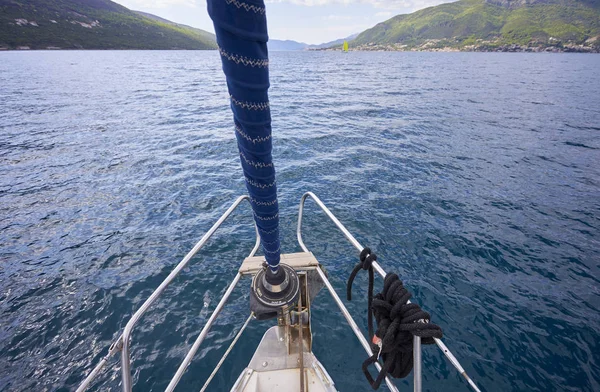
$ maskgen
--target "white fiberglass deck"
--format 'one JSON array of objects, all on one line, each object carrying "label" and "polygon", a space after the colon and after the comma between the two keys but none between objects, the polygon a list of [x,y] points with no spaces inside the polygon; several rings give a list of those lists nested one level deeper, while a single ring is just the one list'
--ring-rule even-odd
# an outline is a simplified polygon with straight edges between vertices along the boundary
[{"label": "white fiberglass deck", "polygon": [[[284,337],[284,327],[275,326],[267,330],[248,366],[241,374],[231,390],[233,392],[281,391],[292,392],[300,392],[300,356],[297,351],[288,353],[288,349]],[[316,392],[335,392],[334,383],[324,368],[314,355],[304,345],[303,360],[303,369],[305,380],[305,391]]]}]

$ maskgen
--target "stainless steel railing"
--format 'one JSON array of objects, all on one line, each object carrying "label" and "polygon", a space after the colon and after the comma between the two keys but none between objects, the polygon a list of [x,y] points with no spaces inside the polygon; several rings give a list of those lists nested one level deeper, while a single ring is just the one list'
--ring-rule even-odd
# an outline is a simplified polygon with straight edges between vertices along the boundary
[{"label": "stainless steel railing", "polygon": [[[83,392],[100,372],[112,355],[121,350],[122,380],[123,392],[130,392],[132,387],[131,378],[131,363],[129,349],[129,342],[133,329],[139,320],[162,293],[168,285],[172,282],[187,265],[191,259],[205,244],[222,224],[241,203],[245,200],[249,200],[249,196],[239,196],[228,209],[178,264],[173,270],[143,304],[134,314],[126,325],[122,334],[111,346],[108,353],[93,370],[77,389],[77,392]],[[188,355],[178,370],[167,390],[172,390],[180,379],[183,372],[188,365],[197,348],[204,339],[213,322],[227,300],[242,275],[238,273],[200,334],[193,347],[193,355]],[[256,231],[257,237],[254,247],[250,253],[250,257],[254,255],[260,246],[260,239],[257,228]],[[176,381],[172,387],[171,385],[176,378]]]},{"label": "stainless steel railing", "polygon": [[[248,196],[240,196],[188,253],[135,313],[127,324],[122,334],[110,347],[108,353],[92,371],[79,387],[76,392],[83,392],[100,372],[112,355],[121,350],[122,378],[123,392],[130,392],[132,387],[131,378],[131,365],[129,349],[129,342],[133,329],[137,323],[166,288],[185,267],[191,259],[206,243],[243,200],[248,200]],[[167,387],[165,391],[172,392],[180,380],[209,331],[216,318],[243,275],[239,271],[236,275],[213,312]],[[304,252],[309,252],[301,237],[302,221],[305,200],[310,196],[342,232],[347,239],[354,245],[357,250],[362,251],[363,247],[315,194],[307,191],[302,197],[300,202],[297,232],[298,243]],[[356,336],[367,353],[372,356],[371,347],[324,273],[320,268],[315,268],[330,293]],[[414,390],[421,392],[421,345],[420,338],[415,337],[414,344]],[[475,391],[480,392],[476,385],[468,376],[458,361],[441,340],[436,339],[436,344],[459,372],[464,376]],[[260,237],[256,229],[257,238],[254,246],[248,257],[254,256],[260,245]],[[374,269],[385,279],[386,273],[377,262],[373,262]],[[386,383],[392,392],[399,392],[389,377],[386,377]],[[222,362],[221,360],[213,373],[217,371]],[[381,370],[380,363],[376,363],[377,368]]]},{"label": "stainless steel railing", "polygon": [[[315,202],[326,214],[356,249],[361,252],[364,248],[358,241],[315,194],[311,192],[306,192],[302,197],[300,201],[297,231],[297,236],[298,242],[304,252],[309,252],[303,241],[301,232],[302,226],[302,220],[305,201],[308,197],[312,198]],[[480,392],[480,390],[468,375],[457,359],[442,341],[436,338],[435,342],[442,352],[475,391]],[[414,392],[421,392],[421,345],[420,338],[415,336],[413,349],[414,359]],[[371,348],[355,323],[346,318],[369,355],[372,355]],[[348,311],[339,298],[331,285],[326,285],[343,313],[351,318]],[[375,261],[371,264],[381,277],[385,279],[387,274],[379,264]],[[376,361],[377,370],[381,369]],[[386,378],[386,382],[391,389],[390,384]],[[320,272],[322,279],[324,278],[324,274]]]}]

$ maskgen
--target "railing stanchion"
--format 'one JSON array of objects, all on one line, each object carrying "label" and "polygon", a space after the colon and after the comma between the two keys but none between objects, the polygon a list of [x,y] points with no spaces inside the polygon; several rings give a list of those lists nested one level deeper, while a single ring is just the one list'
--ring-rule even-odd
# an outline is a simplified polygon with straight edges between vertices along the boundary
[{"label": "railing stanchion", "polygon": [[[205,244],[210,239],[214,233],[238,206],[245,200],[249,200],[249,196],[245,195],[237,198],[229,208],[196,244],[163,281],[159,286],[133,315],[126,325],[120,339],[120,343],[118,349],[121,349],[122,377],[122,387],[124,392],[130,392],[132,388],[131,377],[131,369],[129,349],[129,343],[132,331],[134,327],[139,320],[162,293],[165,289],[179,274],[187,265],[191,259]],[[113,343],[108,355],[104,358],[99,363],[79,386],[76,392],[81,392],[85,390],[105,365],[109,357],[116,352]],[[254,256],[260,245],[260,239],[258,235],[258,230],[256,229],[257,235],[257,239],[250,256]],[[239,276],[235,278],[239,281]]]},{"label": "railing stanchion", "polygon": [[[245,322],[240,329],[232,342],[218,363],[200,391],[200,392],[204,392],[208,387],[208,386],[224,362],[228,355],[231,351],[237,342],[250,321],[254,317],[254,313],[252,311],[251,313]],[[251,257],[253,256],[248,256]]]},{"label": "railing stanchion", "polygon": [[414,365],[413,370],[413,374],[414,392],[421,392],[422,388],[422,375],[421,340],[420,336],[413,336],[413,361]]},{"label": "railing stanchion", "polygon": [[181,364],[176,373],[165,390],[167,392],[171,392],[173,391],[183,375],[201,344],[206,337],[212,325],[242,276],[241,273],[238,272],[213,312],[206,324],[203,328],[193,345]]},{"label": "railing stanchion", "polygon": [[[367,340],[362,333],[356,323],[343,303],[337,294],[321,268],[317,266],[316,270],[325,285],[341,311],[354,333],[369,356],[373,355],[371,348]],[[386,376],[386,383],[390,389],[395,392],[398,392],[398,390],[389,377]],[[379,362],[375,362],[375,365],[380,372],[381,368]]]},{"label": "railing stanchion", "polygon": [[[310,196],[315,202],[326,214],[356,249],[361,252],[364,248],[358,241],[313,192],[306,192],[301,198],[300,202],[297,232],[298,243],[305,253],[309,251],[302,239],[301,228],[302,230],[302,218],[305,200]],[[434,338],[436,344],[451,363],[467,381],[469,384],[476,392],[480,392],[479,388],[476,385],[469,377],[458,361],[444,343],[440,339]],[[379,264],[375,261],[373,261],[372,266],[384,280],[387,274]]]}]

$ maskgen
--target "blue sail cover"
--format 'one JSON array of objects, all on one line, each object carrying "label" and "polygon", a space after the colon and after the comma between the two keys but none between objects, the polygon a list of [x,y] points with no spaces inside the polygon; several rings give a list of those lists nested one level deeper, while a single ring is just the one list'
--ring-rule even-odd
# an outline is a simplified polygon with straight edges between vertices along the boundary
[{"label": "blue sail cover", "polygon": [[230,105],[233,112],[235,132],[247,188],[266,259],[272,270],[276,272],[280,259],[279,222],[277,192],[272,154],[271,120],[268,93],[269,83],[267,42],[268,38],[265,5],[262,0],[208,0],[208,12],[213,21],[220,54],[230,96]]}]

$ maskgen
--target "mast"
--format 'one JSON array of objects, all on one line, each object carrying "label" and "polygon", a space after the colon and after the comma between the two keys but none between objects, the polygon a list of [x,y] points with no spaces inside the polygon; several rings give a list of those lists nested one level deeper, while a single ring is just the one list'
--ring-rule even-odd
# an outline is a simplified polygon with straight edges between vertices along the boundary
[{"label": "mast", "polygon": [[234,125],[243,173],[266,260],[272,272],[277,272],[280,259],[279,220],[275,169],[272,160],[272,144],[270,106],[268,96],[269,80],[267,43],[268,39],[265,8],[263,0],[248,2],[241,0],[208,0],[208,11],[213,21],[224,73],[226,77]]},{"label": "mast", "polygon": [[279,212],[274,164],[272,158],[272,136],[270,106],[268,95],[269,83],[269,64],[267,44],[268,39],[266,15],[264,0],[207,0],[209,14],[213,21],[219,51],[230,97],[230,103],[243,173],[268,268],[255,276],[252,287],[251,308],[259,318],[263,314],[270,317],[284,307],[296,300],[298,291],[298,277],[292,268],[284,265],[280,268]]}]

